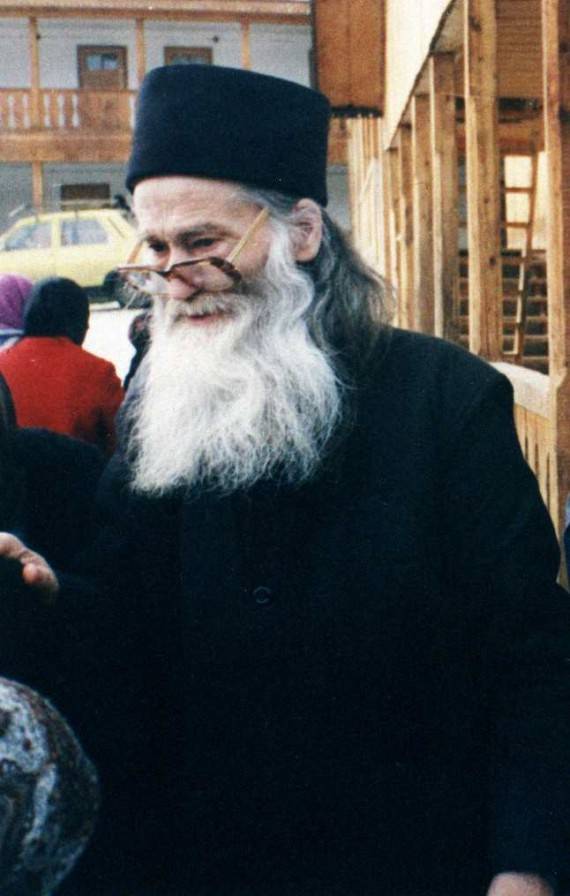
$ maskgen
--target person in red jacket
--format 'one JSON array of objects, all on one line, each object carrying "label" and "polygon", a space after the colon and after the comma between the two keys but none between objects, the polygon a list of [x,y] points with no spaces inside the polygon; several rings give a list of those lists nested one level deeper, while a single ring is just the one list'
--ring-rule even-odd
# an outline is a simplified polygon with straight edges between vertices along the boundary
[{"label": "person in red jacket", "polygon": [[109,455],[114,450],[115,442],[114,418],[123,398],[124,392],[114,367],[111,363],[84,350],[82,346],[88,327],[89,305],[86,292],[71,279],[55,277],[39,281],[33,288],[24,319],[24,339],[3,353],[0,359],[0,373],[5,377],[13,398],[18,426],[41,427],[78,438],[96,445]]}]

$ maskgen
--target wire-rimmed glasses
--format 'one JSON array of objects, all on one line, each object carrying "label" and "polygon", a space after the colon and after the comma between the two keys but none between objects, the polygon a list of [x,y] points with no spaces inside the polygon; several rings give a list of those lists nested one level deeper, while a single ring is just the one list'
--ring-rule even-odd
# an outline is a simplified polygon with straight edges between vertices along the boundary
[{"label": "wire-rimmed glasses", "polygon": [[[171,280],[179,271],[194,267],[200,269],[200,289],[209,292],[222,291],[238,284],[242,279],[242,274],[235,265],[240,254],[253,235],[269,216],[268,208],[262,208],[236,245],[226,258],[211,256],[189,259],[174,263],[169,268],[162,268],[156,265],[127,263],[116,268],[117,273],[126,285],[139,293],[155,297],[165,294],[164,284]],[[129,260],[135,258],[143,244],[139,242],[135,247]]]}]

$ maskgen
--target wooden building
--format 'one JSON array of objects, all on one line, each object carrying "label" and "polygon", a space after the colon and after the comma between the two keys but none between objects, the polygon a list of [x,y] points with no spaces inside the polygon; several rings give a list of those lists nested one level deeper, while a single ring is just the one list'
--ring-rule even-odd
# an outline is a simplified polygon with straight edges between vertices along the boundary
[{"label": "wooden building", "polygon": [[[398,324],[461,342],[502,369],[514,384],[519,437],[559,531],[563,526],[566,500],[570,491],[570,57],[570,0],[313,0],[318,84],[331,98],[346,135],[353,234],[359,249],[398,289]],[[339,48],[345,47],[345,65],[338,66]]]},{"label": "wooden building", "polygon": [[55,206],[67,200],[106,199],[123,189],[124,163],[128,155],[137,89],[147,69],[163,64],[183,62],[244,67],[310,84],[312,79],[310,0],[157,0],[49,0],[0,0],[0,229],[7,224],[8,213],[22,206]]}]

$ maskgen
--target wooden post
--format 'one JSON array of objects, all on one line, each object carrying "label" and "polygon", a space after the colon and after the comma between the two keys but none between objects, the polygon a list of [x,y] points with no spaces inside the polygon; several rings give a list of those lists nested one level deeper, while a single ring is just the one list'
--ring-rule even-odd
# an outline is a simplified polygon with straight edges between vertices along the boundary
[{"label": "wooden post", "polygon": [[402,125],[399,129],[399,151],[398,155],[399,169],[398,183],[399,189],[399,253],[400,257],[399,270],[399,289],[398,298],[400,323],[404,327],[412,330],[415,326],[414,311],[414,274],[412,168],[411,129]]},{"label": "wooden post", "polygon": [[390,259],[389,277],[391,285],[398,299],[395,304],[394,313],[394,321],[398,326],[401,322],[401,316],[399,302],[399,296],[401,279],[400,270],[400,236],[399,232],[400,220],[400,213],[399,206],[400,202],[399,173],[400,169],[399,160],[399,150],[396,146],[385,151],[385,163],[388,175],[388,189],[389,193],[387,201],[388,217],[388,235],[390,242],[390,250],[387,255]]},{"label": "wooden post", "polygon": [[502,352],[502,282],[500,232],[500,166],[497,112],[497,30],[495,0],[465,0],[465,94],[469,275],[469,316],[470,350],[490,360],[500,359]]},{"label": "wooden post", "polygon": [[39,128],[41,123],[40,108],[40,76],[39,53],[39,37],[37,19],[36,17],[31,17],[28,21],[28,39],[30,58],[30,81],[31,85],[30,98],[31,103],[30,112],[30,120],[32,128]]},{"label": "wooden post", "polygon": [[550,399],[549,404],[552,441],[556,470],[551,472],[554,514],[560,533],[564,524],[564,505],[570,489],[570,378],[568,368],[570,357],[570,6],[566,0],[542,0],[544,79],[545,138],[548,192],[547,217],[548,234],[547,247],[548,315],[550,361]]},{"label": "wooden post", "polygon": [[429,59],[432,170],[433,180],[433,234],[434,256],[434,334],[452,341],[458,341],[458,247],[459,211],[458,165],[455,100],[455,62],[452,54],[436,54]]},{"label": "wooden post", "polygon": [[394,211],[392,199],[392,184],[391,180],[392,176],[389,156],[389,152],[381,153],[382,193],[383,230],[384,252],[384,267],[381,273],[388,282],[392,281],[394,270],[395,238],[394,217]]},{"label": "wooden post", "polygon": [[433,211],[429,98],[425,95],[412,96],[411,112],[412,118],[413,213],[413,252],[414,256],[413,275],[413,316],[415,328],[424,333],[434,333],[434,264],[433,241]]},{"label": "wooden post", "polygon": [[251,70],[251,29],[249,21],[241,21],[241,55],[242,69]]},{"label": "wooden post", "polygon": [[136,59],[136,69],[137,85],[140,87],[146,72],[146,46],[144,20],[137,17],[135,24]]},{"label": "wooden post", "polygon": [[41,209],[43,205],[43,194],[44,190],[43,177],[43,164],[39,161],[32,161],[32,199],[34,208],[37,210]]}]

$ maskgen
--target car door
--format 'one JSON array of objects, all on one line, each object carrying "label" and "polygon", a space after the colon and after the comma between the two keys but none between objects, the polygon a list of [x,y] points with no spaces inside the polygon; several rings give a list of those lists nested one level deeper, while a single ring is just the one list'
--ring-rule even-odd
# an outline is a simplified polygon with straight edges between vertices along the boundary
[{"label": "car door", "polygon": [[54,232],[54,226],[52,220],[28,219],[16,224],[7,234],[0,249],[0,273],[16,273],[26,276],[35,281],[47,277],[55,275]]},{"label": "car door", "polygon": [[58,275],[68,277],[85,287],[100,287],[106,275],[118,262],[114,236],[106,225],[106,219],[92,215],[70,216],[59,221],[59,244],[56,267]]}]

